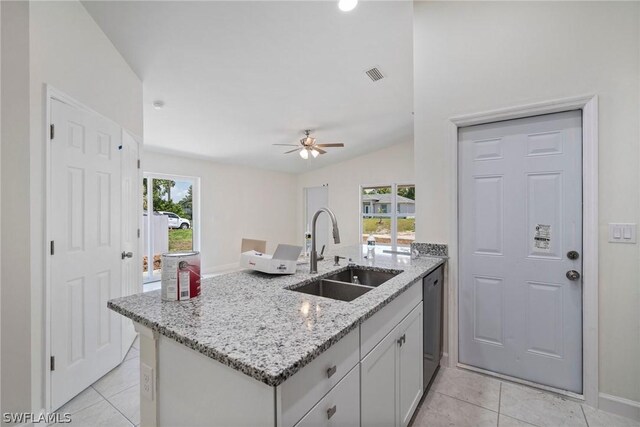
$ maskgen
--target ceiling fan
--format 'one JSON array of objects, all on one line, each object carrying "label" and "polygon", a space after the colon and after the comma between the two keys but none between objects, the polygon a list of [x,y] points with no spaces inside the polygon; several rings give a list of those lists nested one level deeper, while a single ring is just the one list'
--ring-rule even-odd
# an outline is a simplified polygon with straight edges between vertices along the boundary
[{"label": "ceiling fan", "polygon": [[285,152],[284,155],[298,151],[300,156],[304,159],[308,159],[310,154],[314,158],[321,154],[328,153],[322,148],[340,148],[344,147],[344,143],[336,143],[316,144],[316,138],[310,136],[310,130],[304,130],[305,137],[300,140],[300,145],[296,144],[272,144],[276,146],[293,146],[298,148]]}]

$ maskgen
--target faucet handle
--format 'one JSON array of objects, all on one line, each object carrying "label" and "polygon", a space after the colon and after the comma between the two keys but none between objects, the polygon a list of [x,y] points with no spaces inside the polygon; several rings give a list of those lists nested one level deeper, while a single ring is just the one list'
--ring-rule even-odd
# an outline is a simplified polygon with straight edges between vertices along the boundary
[{"label": "faucet handle", "polygon": [[337,255],[335,256],[334,257],[334,266],[340,266],[339,262],[341,258],[342,259],[346,259],[347,258],[343,257]]},{"label": "faucet handle", "polygon": [[352,258],[349,258],[348,261],[348,265],[351,266],[355,266],[355,263]]}]

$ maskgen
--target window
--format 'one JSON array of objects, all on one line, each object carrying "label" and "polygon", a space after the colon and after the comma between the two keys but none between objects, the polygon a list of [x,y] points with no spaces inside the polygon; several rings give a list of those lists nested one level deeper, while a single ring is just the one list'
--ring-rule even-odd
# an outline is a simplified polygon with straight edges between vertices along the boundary
[{"label": "window", "polygon": [[415,239],[415,185],[393,184],[385,186],[362,186],[361,191],[361,242],[365,244],[370,234],[374,236],[377,244],[388,245],[395,247],[409,246]]}]

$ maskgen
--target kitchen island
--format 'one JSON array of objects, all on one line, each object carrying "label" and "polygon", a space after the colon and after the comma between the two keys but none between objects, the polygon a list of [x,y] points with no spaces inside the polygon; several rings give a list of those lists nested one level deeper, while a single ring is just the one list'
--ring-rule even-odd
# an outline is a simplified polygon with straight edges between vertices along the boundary
[{"label": "kitchen island", "polygon": [[[445,261],[441,258],[423,256],[415,260],[405,255],[378,254],[370,259],[360,246],[338,250],[336,254],[352,258],[357,267],[398,274],[387,281],[349,302],[326,298],[294,291],[299,287],[348,268],[345,260],[335,267],[332,257],[318,263],[318,274],[310,275],[306,264],[299,265],[296,275],[274,276],[248,271],[241,271],[203,280],[201,297],[185,302],[166,302],[161,300],[159,290],[109,301],[110,308],[134,321],[141,338],[141,425],[234,425],[288,426],[317,424],[313,418],[325,420],[330,425],[360,425],[360,386],[366,379],[360,372],[365,360],[405,321],[421,326],[412,343],[397,330],[400,349],[403,339],[411,344],[404,348],[414,348],[408,359],[417,361],[413,377],[420,380],[419,393],[412,397],[408,408],[412,414],[422,394],[422,343],[421,339],[422,297],[421,279]],[[405,415],[396,417],[402,425],[409,421]],[[345,401],[343,405],[331,404],[336,399]]]}]

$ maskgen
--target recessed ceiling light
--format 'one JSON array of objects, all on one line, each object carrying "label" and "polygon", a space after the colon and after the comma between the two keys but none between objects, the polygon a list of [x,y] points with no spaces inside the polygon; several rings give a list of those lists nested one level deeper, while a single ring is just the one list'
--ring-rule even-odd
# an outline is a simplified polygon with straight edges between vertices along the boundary
[{"label": "recessed ceiling light", "polygon": [[163,108],[165,104],[164,103],[164,102],[160,100],[157,100],[153,102],[153,107],[157,110],[159,110]]},{"label": "recessed ceiling light", "polygon": [[339,0],[338,6],[341,11],[347,12],[352,10],[357,6],[358,2],[358,0]]}]

